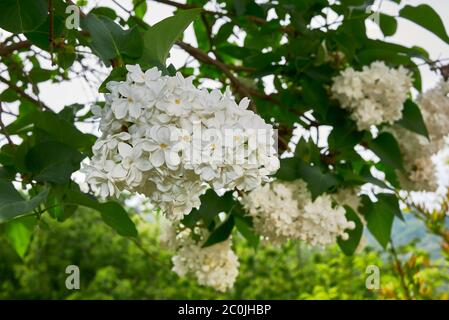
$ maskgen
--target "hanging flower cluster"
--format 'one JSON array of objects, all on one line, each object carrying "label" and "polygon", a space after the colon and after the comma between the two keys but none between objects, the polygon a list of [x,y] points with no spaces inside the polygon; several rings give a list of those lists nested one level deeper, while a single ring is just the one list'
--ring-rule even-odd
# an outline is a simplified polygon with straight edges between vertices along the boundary
[{"label": "hanging flower cluster", "polygon": [[435,153],[442,149],[445,144],[445,139],[449,134],[449,81],[441,80],[436,86],[418,97],[417,102],[420,107],[422,114],[428,130],[431,144],[430,147],[432,153]]},{"label": "hanging flower cluster", "polygon": [[201,90],[193,86],[193,77],[185,78],[179,73],[174,76],[164,76],[155,68],[143,72],[139,66],[127,65],[127,80],[122,82],[109,82],[106,87],[110,92],[106,97],[105,107],[95,111],[101,119],[100,128],[102,135],[93,146],[93,156],[89,165],[85,166],[86,180],[101,197],[117,196],[124,190],[140,193],[149,197],[155,206],[161,208],[171,220],[180,220],[194,208],[198,208],[200,204],[199,198],[209,186],[216,190],[228,190],[236,188],[245,191],[251,190],[257,187],[279,168],[279,162],[276,153],[272,126],[248,108],[250,102],[246,97],[237,104],[228,89],[223,95],[219,90],[209,91],[205,89]]},{"label": "hanging flower cluster", "polygon": [[172,257],[173,271],[180,276],[193,275],[200,285],[210,286],[219,291],[223,292],[233,287],[235,281],[238,275],[239,262],[236,255],[231,248],[232,244],[231,239],[226,240],[204,248],[201,246],[207,237],[207,230],[200,228],[188,229],[190,228],[182,228],[182,225],[175,226],[167,222],[162,223],[160,242],[167,248],[171,250],[176,251],[176,255]]},{"label": "hanging flower cluster", "polygon": [[362,71],[357,71],[350,67],[346,69],[338,76],[334,78],[334,82],[332,86],[332,92],[334,96],[340,103],[343,108],[347,109],[351,113],[351,117],[356,123],[359,130],[369,129],[373,125],[379,125],[383,123],[387,123],[392,124],[401,118],[402,114],[403,105],[412,84],[412,79],[409,71],[401,66],[398,69],[390,68],[381,61],[377,61],[368,66],[364,66]]},{"label": "hanging flower cluster", "polygon": [[434,191],[438,188],[437,169],[437,164],[432,160],[433,156],[442,151],[446,145],[445,138],[449,133],[449,82],[445,81],[441,81],[433,88],[418,97],[417,103],[419,104],[423,118],[429,133],[429,139],[399,127],[388,129],[393,133],[399,144],[408,176],[400,175],[401,181],[401,185],[408,190],[415,190]]},{"label": "hanging flower cluster", "polygon": [[313,201],[306,184],[303,180],[296,180],[292,182],[278,181],[259,187],[243,197],[242,203],[248,214],[252,216],[255,230],[267,240],[276,243],[282,243],[290,239],[297,239],[305,241],[312,245],[326,246],[335,242],[337,238],[347,239],[348,235],[344,230],[356,228],[354,222],[348,221],[345,216],[345,209],[339,205],[334,206],[330,195],[321,195]]},{"label": "hanging flower cluster", "polygon": [[398,171],[398,176],[400,180],[402,188],[407,190],[426,191],[434,191],[438,188],[435,172],[436,167],[432,160],[432,146],[426,138],[401,127],[395,126],[388,129],[395,137],[398,142],[402,154],[406,175]]}]

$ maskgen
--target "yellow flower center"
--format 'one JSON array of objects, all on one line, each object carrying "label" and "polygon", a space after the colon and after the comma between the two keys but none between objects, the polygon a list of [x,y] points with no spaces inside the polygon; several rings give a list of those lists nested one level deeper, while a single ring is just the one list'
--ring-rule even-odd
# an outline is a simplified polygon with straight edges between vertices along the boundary
[{"label": "yellow flower center", "polygon": [[175,102],[178,106],[181,102],[181,101],[178,97],[176,100],[175,98]]},{"label": "yellow flower center", "polygon": [[160,148],[163,149],[167,148],[169,146],[163,143],[161,145],[160,143]]}]

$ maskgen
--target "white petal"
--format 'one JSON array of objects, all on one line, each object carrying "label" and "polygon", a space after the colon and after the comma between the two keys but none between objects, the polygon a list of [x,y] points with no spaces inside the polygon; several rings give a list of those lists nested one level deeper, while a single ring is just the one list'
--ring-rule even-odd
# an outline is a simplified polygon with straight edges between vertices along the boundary
[{"label": "white petal", "polygon": [[164,153],[161,149],[157,150],[151,155],[150,160],[153,166],[156,167],[160,167],[164,162]]},{"label": "white petal", "polygon": [[113,169],[111,174],[113,178],[118,179],[124,179],[122,178],[126,177],[127,171],[120,165],[116,165]]},{"label": "white petal", "polygon": [[133,149],[129,144],[122,142],[121,141],[118,145],[119,154],[123,157],[129,157],[132,155]]},{"label": "white petal", "polygon": [[157,134],[158,134],[159,141],[168,144],[170,141],[171,133],[170,128],[166,127],[160,127]]},{"label": "white petal", "polygon": [[157,79],[161,76],[161,72],[155,67],[153,67],[145,72],[145,77],[149,80],[153,81]]},{"label": "white petal", "polygon": [[143,150],[150,152],[152,152],[158,149],[159,147],[159,145],[150,141],[143,141],[145,142],[141,142],[140,145]]},{"label": "white petal", "polygon": [[177,153],[170,150],[167,150],[163,153],[165,153],[165,157],[166,163],[170,166],[174,167],[179,165],[180,161],[180,158],[178,154]]},{"label": "white petal", "polygon": [[141,109],[140,105],[136,104],[132,103],[134,104],[129,104],[129,110],[130,116],[134,118],[138,118],[139,117],[141,113]]},{"label": "white petal", "polygon": [[114,114],[117,119],[122,119],[126,116],[127,112],[127,101],[123,99],[116,99],[112,104],[112,110]]},{"label": "white petal", "polygon": [[147,171],[151,169],[152,167],[152,166],[149,160],[139,159],[133,164],[141,171]]}]

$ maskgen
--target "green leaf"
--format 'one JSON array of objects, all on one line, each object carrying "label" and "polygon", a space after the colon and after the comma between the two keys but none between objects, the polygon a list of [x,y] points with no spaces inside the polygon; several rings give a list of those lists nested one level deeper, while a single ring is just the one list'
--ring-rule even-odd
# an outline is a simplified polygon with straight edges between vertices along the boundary
[{"label": "green leaf", "polygon": [[8,241],[17,253],[22,259],[24,258],[28,248],[31,241],[32,234],[37,221],[36,217],[32,216],[26,216],[11,220],[6,223],[5,230],[5,236]]},{"label": "green leaf", "polygon": [[348,221],[353,221],[355,224],[355,229],[350,230],[346,230],[349,236],[348,240],[344,240],[339,237],[337,240],[338,245],[345,255],[349,256],[353,255],[359,244],[362,236],[363,230],[363,225],[359,217],[355,211],[349,206],[345,206],[346,212],[346,217]]},{"label": "green leaf", "polygon": [[147,11],[147,5],[146,0],[133,0],[134,9],[135,15],[141,19],[144,17]]},{"label": "green leaf", "polygon": [[117,18],[117,14],[114,9],[107,7],[95,7],[89,12],[98,16],[105,16],[111,19],[111,20],[115,20]]},{"label": "green leaf", "polygon": [[143,65],[145,66],[153,64],[159,64],[165,66],[167,57],[168,57],[170,49],[178,38],[180,38],[186,28],[190,25],[202,10],[200,7],[199,9],[180,10],[174,15],[159,22],[147,30],[144,35],[144,52],[141,60]]},{"label": "green leaf", "polygon": [[19,118],[8,126],[7,129],[10,134],[19,132],[23,129],[33,126],[42,130],[51,136],[54,140],[76,148],[83,152],[91,153],[91,148],[96,139],[96,137],[90,134],[86,134],[77,129],[74,124],[67,121],[61,116],[50,111],[39,111],[34,107],[31,109],[24,112],[22,117],[22,110]]},{"label": "green leaf", "polygon": [[108,17],[89,13],[82,21],[84,30],[85,29],[90,33],[91,39],[91,44],[94,51],[96,51],[105,63],[109,64],[112,59],[119,57],[127,56],[133,58],[140,58],[143,49],[142,40],[139,32],[135,27],[128,30],[123,30],[121,26],[120,26]]},{"label": "green leaf", "polygon": [[404,218],[402,212],[400,208],[398,199],[394,194],[386,193],[380,193],[375,195],[378,199],[378,202],[386,209],[390,211],[397,217],[403,221],[404,221]]},{"label": "green leaf", "polygon": [[398,144],[395,138],[389,133],[383,132],[375,139],[369,142],[368,145],[371,150],[386,164],[396,169],[404,170],[402,158],[400,149]]},{"label": "green leaf", "polygon": [[36,127],[51,135],[55,140],[73,147],[85,152],[90,152],[93,144],[96,138],[95,136],[89,134],[85,134],[80,131],[71,123],[63,119],[53,112],[48,111],[42,112],[37,111],[30,114],[30,119]]},{"label": "green leaf", "polygon": [[123,236],[136,237],[138,233],[135,225],[133,221],[129,217],[127,213],[119,203],[110,201],[111,202],[102,203],[99,208],[103,221],[112,228],[117,231],[117,233]]},{"label": "green leaf", "polygon": [[[62,200],[57,196],[59,195],[54,194],[51,192],[48,197],[47,200],[46,204],[47,210],[52,218],[56,219],[58,221],[64,221],[69,217],[76,211],[77,207],[76,205],[70,205],[64,204]],[[52,192],[55,189],[53,187]]]},{"label": "green leaf", "polygon": [[433,33],[441,39],[447,43],[449,43],[449,38],[447,33],[443,22],[441,18],[435,10],[431,6],[424,4],[422,4],[415,7],[408,5],[401,9],[399,15],[403,18],[407,19],[419,25],[425,29]]},{"label": "green leaf", "polygon": [[314,80],[310,78],[306,78],[301,82],[303,98],[306,104],[316,112],[320,117],[325,118],[329,108],[329,102],[327,93],[323,86],[321,82]]},{"label": "green leaf", "polygon": [[370,232],[375,238],[383,248],[386,248],[388,243],[390,239],[392,227],[394,219],[394,212],[386,205],[384,201],[379,201],[372,203],[370,199],[366,196],[362,196],[362,201],[363,205],[360,210],[364,215],[367,222],[367,227]]},{"label": "green leaf", "polygon": [[19,216],[32,212],[38,205],[44,202],[48,194],[49,189],[45,189],[36,196],[29,200],[25,200],[9,181],[0,180],[0,223],[2,223]]},{"label": "green leaf", "polygon": [[232,232],[233,229],[235,224],[234,217],[231,215],[221,224],[210,234],[208,238],[205,242],[202,247],[207,247],[223,241],[227,240]]},{"label": "green leaf", "polygon": [[107,224],[119,234],[123,236],[133,237],[137,237],[138,233],[135,224],[130,218],[127,213],[119,203],[111,201],[105,203],[101,203],[91,196],[75,190],[70,190],[65,194],[64,201],[65,203],[83,206],[91,208],[100,212],[103,220]]},{"label": "green leaf", "polygon": [[397,29],[397,21],[395,17],[391,16],[381,13],[380,15],[379,24],[380,22],[380,27],[385,37],[386,36],[391,36],[395,34]]},{"label": "green leaf", "polygon": [[360,142],[363,135],[363,133],[356,130],[354,126],[342,125],[334,126],[331,132],[328,137],[328,141],[329,147],[332,150],[339,152],[350,150],[354,150],[355,145]]},{"label": "green leaf", "polygon": [[99,88],[99,92],[103,93],[107,92],[106,85],[111,81],[124,81],[126,78],[127,71],[125,67],[121,66],[121,67],[114,68],[109,75],[103,82],[100,86]]},{"label": "green leaf", "polygon": [[320,161],[320,149],[313,143],[312,139],[307,140],[302,138],[301,137],[295,147],[294,157],[295,157],[305,162],[310,163],[319,163]]},{"label": "green leaf", "polygon": [[260,236],[254,232],[253,226],[252,225],[251,218],[248,216],[234,216],[235,220],[235,225],[238,231],[248,242],[252,247],[256,248],[258,245],[260,241]]},{"label": "green leaf", "polygon": [[[45,21],[34,30],[24,34],[31,42],[31,43],[44,50],[49,51],[50,45],[49,37],[50,23],[50,19],[47,14]],[[65,16],[54,15],[53,20],[53,39],[56,39],[60,37],[65,28]]]},{"label": "green leaf", "polygon": [[222,25],[217,33],[214,37],[213,40],[215,45],[219,45],[222,43],[227,43],[227,39],[229,38],[233,31],[234,25],[231,23],[227,23],[223,25]]},{"label": "green leaf", "polygon": [[280,167],[275,176],[279,179],[281,180],[288,181],[292,181],[298,179],[299,175],[298,166],[298,159],[296,158],[284,158],[280,160]]},{"label": "green leaf", "polygon": [[63,48],[57,52],[57,62],[60,67],[66,70],[67,69],[71,67],[76,59],[76,54],[73,49],[64,47],[65,48]]},{"label": "green leaf", "polygon": [[192,229],[199,220],[203,220],[206,226],[210,224],[219,213],[224,212],[228,213],[232,209],[234,202],[231,191],[226,193],[220,197],[216,193],[213,189],[209,189],[205,194],[200,197],[201,205],[199,209],[194,209],[181,221],[184,225]]},{"label": "green leaf", "polygon": [[75,149],[61,143],[54,141],[48,141],[46,142],[40,143],[30,149],[26,155],[25,162],[28,169],[34,174],[33,178],[37,181],[44,182],[52,182],[58,184],[64,184],[69,182],[72,173],[80,168],[80,163],[84,156]]},{"label": "green leaf", "polygon": [[48,7],[47,5],[47,1],[43,0],[0,0],[0,28],[8,31],[12,33],[21,33],[34,30],[45,21],[47,14]]},{"label": "green leaf", "polygon": [[397,122],[401,126],[411,131],[429,138],[428,131],[419,107],[412,100],[408,99],[405,103],[402,115],[402,119]]},{"label": "green leaf", "polygon": [[19,106],[19,114],[15,121],[12,122],[8,125],[6,127],[7,132],[12,135],[13,134],[18,134],[23,131],[25,131],[32,128],[32,120],[29,114],[35,111],[36,111],[36,106],[30,102],[26,101],[22,101],[20,105]]},{"label": "green leaf", "polygon": [[337,185],[338,181],[336,177],[329,173],[323,173],[318,166],[312,166],[301,161],[298,161],[298,171],[300,176],[307,184],[312,196],[312,199],[314,199],[323,193],[327,191],[332,187]]},{"label": "green leaf", "polygon": [[13,102],[19,99],[19,97],[15,91],[9,88],[6,88],[0,95],[0,101],[5,102]]},{"label": "green leaf", "polygon": [[198,48],[203,51],[208,52],[210,48],[210,45],[207,30],[203,22],[199,19],[195,19],[193,23],[194,30],[198,45]]}]

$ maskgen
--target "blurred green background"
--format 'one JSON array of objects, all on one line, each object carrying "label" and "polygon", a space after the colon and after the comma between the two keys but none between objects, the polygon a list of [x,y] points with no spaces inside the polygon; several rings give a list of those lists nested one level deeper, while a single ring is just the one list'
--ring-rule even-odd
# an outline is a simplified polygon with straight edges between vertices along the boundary
[{"label": "blurred green background", "polygon": [[[427,248],[420,249],[420,244],[413,240],[415,234],[419,239],[421,225],[416,223],[415,232],[410,232],[410,222],[407,228],[407,243],[397,248],[401,261],[402,277],[398,275],[397,266],[386,253],[382,253],[366,238],[364,247],[352,257],[345,257],[336,246],[324,250],[314,249],[298,243],[291,243],[279,248],[263,245],[256,248],[250,247],[238,234],[234,234],[234,243],[240,262],[240,274],[233,290],[226,293],[220,293],[208,288],[200,286],[193,280],[179,277],[171,271],[171,253],[161,249],[158,239],[158,223],[144,221],[139,215],[132,215],[139,227],[140,240],[138,244],[117,234],[101,221],[96,212],[79,209],[72,218],[60,224],[49,219],[41,223],[33,236],[33,240],[23,261],[4,239],[0,239],[0,299],[7,299],[387,299],[406,298],[401,279],[406,281],[411,298],[422,299],[447,299],[448,265],[438,252],[438,244],[433,252]],[[66,273],[65,268],[69,265],[77,265],[80,269],[81,289],[72,291],[65,288]],[[368,290],[365,285],[367,265],[377,265],[380,269],[380,290]]]}]

